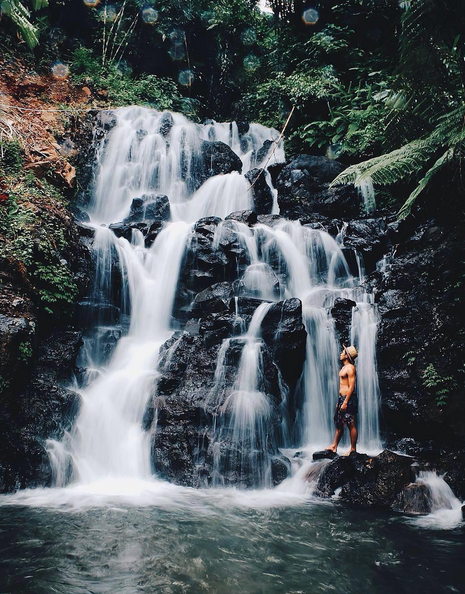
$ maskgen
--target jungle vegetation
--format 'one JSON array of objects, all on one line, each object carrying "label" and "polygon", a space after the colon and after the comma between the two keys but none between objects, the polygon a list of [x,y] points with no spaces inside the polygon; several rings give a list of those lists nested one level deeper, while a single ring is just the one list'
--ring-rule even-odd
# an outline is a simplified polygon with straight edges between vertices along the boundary
[{"label": "jungle vegetation", "polygon": [[161,109],[176,109],[199,121],[207,118],[255,121],[281,129],[293,107],[295,108],[286,133],[288,155],[309,152],[337,158],[349,166],[333,183],[351,182],[358,186],[369,178],[378,187],[401,187],[400,218],[407,215],[438,176],[451,181],[463,193],[462,164],[465,147],[465,0],[311,0],[267,0],[267,11],[255,0],[21,0],[1,0],[0,38],[2,47],[33,56],[37,70],[49,70],[58,64],[65,64],[74,83],[88,87],[97,99],[111,105],[146,104]]}]

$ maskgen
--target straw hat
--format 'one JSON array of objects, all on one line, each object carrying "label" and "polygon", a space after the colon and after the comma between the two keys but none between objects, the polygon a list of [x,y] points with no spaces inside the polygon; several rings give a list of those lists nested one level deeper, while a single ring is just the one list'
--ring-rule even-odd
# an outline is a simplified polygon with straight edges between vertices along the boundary
[{"label": "straw hat", "polygon": [[358,355],[357,349],[352,345],[352,346],[347,347],[343,345],[344,350],[348,357],[349,361],[353,364]]}]

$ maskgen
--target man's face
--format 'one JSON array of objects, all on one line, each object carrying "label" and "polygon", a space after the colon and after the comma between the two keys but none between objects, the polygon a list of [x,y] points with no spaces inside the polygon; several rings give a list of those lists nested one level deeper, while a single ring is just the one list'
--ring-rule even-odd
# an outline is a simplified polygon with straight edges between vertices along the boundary
[{"label": "man's face", "polygon": [[340,360],[342,361],[347,358],[347,355],[345,351],[343,350],[340,355]]}]

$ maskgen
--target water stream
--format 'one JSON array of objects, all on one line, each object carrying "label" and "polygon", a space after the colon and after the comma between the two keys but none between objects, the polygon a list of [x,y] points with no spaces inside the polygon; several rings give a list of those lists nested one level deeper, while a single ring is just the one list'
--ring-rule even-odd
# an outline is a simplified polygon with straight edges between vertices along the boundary
[{"label": "water stream", "polygon": [[[337,506],[309,500],[308,469],[299,471],[277,489],[270,489],[269,460],[258,455],[270,412],[269,401],[264,397],[261,325],[271,303],[293,297],[300,298],[307,335],[306,358],[299,386],[301,397],[295,427],[286,426],[284,410],[280,447],[314,450],[329,444],[333,434],[332,415],[338,392],[338,343],[330,310],[338,297],[354,300],[350,338],[359,350],[358,375],[360,450],[377,452],[381,449],[378,414],[379,394],[376,355],[377,312],[372,295],[363,290],[363,261],[358,257],[358,273],[352,277],[338,239],[294,221],[278,220],[271,226],[259,223],[252,228],[237,221],[224,221],[217,226],[215,241],[220,242],[224,233],[233,233],[248,256],[240,277],[246,296],[262,299],[249,324],[221,345],[209,398],[218,401],[216,439],[236,443],[241,466],[251,466],[260,490],[217,489],[223,485],[222,471],[217,467],[211,489],[190,490],[164,482],[151,473],[150,434],[141,427],[148,400],[157,387],[159,348],[180,325],[172,316],[180,270],[194,222],[205,216],[225,217],[232,212],[251,208],[250,184],[241,173],[215,176],[198,187],[196,177],[202,140],[222,140],[240,156],[245,172],[257,165],[257,153],[264,141],[277,138],[277,132],[255,124],[241,137],[236,124],[194,124],[174,113],[169,135],[164,128],[167,115],[134,106],[116,111],[117,123],[102,142],[98,155],[95,191],[89,208],[90,226],[95,232],[93,248],[97,274],[88,303],[92,320],[78,364],[86,370],[73,386],[83,400],[76,424],[61,442],[49,441],[48,446],[55,477],[55,488],[23,492],[2,498],[1,504],[15,510],[0,522],[0,548],[14,547],[4,557],[10,568],[0,579],[1,592],[50,592],[52,582],[56,592],[152,592],[221,591],[270,592],[325,591],[343,588],[353,592],[392,592],[385,584],[407,574],[417,590],[425,592],[459,591],[462,577],[452,568],[463,550],[452,533],[438,555],[435,537],[426,540],[419,535],[419,526],[365,512],[343,512]],[[145,247],[141,232],[134,230],[130,240],[115,235],[108,227],[128,216],[134,197],[167,194],[172,215],[150,248]],[[218,396],[224,382],[223,362],[234,340],[242,348],[237,376],[225,402]],[[427,527],[439,527],[441,505],[453,511],[456,525],[458,505],[432,475],[426,478],[436,502],[435,521],[426,521]],[[36,553],[48,541],[46,557],[39,564]],[[424,571],[418,569],[418,548],[423,548]],[[286,387],[280,378],[282,406],[286,407]],[[284,160],[284,151],[280,144],[272,160]],[[33,559],[29,570],[22,561],[26,555]],[[273,185],[274,213],[279,210]],[[450,571],[444,582],[442,571]]]}]

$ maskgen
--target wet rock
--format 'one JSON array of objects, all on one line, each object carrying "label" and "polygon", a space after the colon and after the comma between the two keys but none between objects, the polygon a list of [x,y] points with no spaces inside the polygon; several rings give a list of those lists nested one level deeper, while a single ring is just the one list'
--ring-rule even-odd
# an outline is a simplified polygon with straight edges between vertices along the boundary
[{"label": "wet rock", "polygon": [[110,131],[117,123],[117,119],[116,115],[113,111],[109,110],[104,110],[98,112],[96,116],[96,123],[98,128],[100,128],[106,132]]},{"label": "wet rock", "polygon": [[267,170],[269,174],[270,174],[273,185],[273,187],[276,187],[277,178],[282,171],[286,165],[286,163],[285,162],[275,163],[272,162],[268,165]]},{"label": "wet rock", "polygon": [[282,217],[279,215],[271,214],[268,214],[264,215],[259,215],[257,218],[257,222],[260,224],[266,225],[270,227],[272,227],[276,225],[279,221],[282,221]]},{"label": "wet rock", "polygon": [[[248,487],[255,485],[258,478],[250,464],[250,443],[232,440],[230,432],[218,433],[223,415],[228,415],[225,403],[233,391],[244,344],[243,338],[232,338],[227,344],[220,384],[216,386],[215,372],[223,337],[234,331],[234,318],[231,314],[220,313],[206,315],[201,319],[199,335],[182,334],[173,336],[161,349],[159,367],[161,374],[158,384],[157,394],[152,403],[153,412],[147,416],[148,421],[155,418],[156,410],[157,426],[153,447],[153,461],[158,473],[175,483],[190,486],[206,486],[220,479],[215,472],[219,469],[224,484]],[[277,371],[267,346],[262,344],[263,372],[259,387],[266,395],[271,407],[271,416],[267,419],[265,441],[259,446],[254,459],[264,464],[268,458],[274,481],[279,481],[287,475],[287,467],[274,444],[274,436],[280,421],[278,411],[280,395]]]},{"label": "wet rock", "polygon": [[325,459],[329,459],[332,460],[339,456],[338,455],[337,453],[332,451],[333,450],[324,450],[316,452],[315,452],[312,457],[314,461]]},{"label": "wet rock", "polygon": [[236,121],[237,126],[238,130],[239,136],[243,136],[245,134],[249,131],[250,126],[249,122],[238,120],[240,121]]},{"label": "wet rock", "polygon": [[124,224],[128,224],[142,221],[144,217],[144,209],[145,201],[143,197],[137,197],[132,200],[131,204],[129,216],[124,219],[123,222]]},{"label": "wet rock", "polygon": [[334,301],[334,305],[331,309],[331,315],[334,321],[337,336],[341,346],[344,344],[348,345],[350,341],[350,334],[352,319],[352,311],[356,304],[355,302],[349,299],[338,298]]},{"label": "wet rock", "polygon": [[174,125],[174,120],[172,114],[169,112],[164,112],[160,121],[160,125],[159,129],[162,136],[166,138],[170,133]]},{"label": "wet rock", "polygon": [[154,221],[169,221],[171,214],[170,209],[170,205],[169,200],[167,196],[162,194],[156,195],[151,195],[147,197],[145,208],[144,215],[145,220]]},{"label": "wet rock", "polygon": [[240,334],[240,324],[235,314],[222,312],[217,313],[213,313],[202,317],[199,326],[199,333],[204,339],[205,345],[220,344],[225,339],[236,334]]},{"label": "wet rock", "polygon": [[70,430],[79,411],[80,399],[76,393],[62,387],[62,383],[69,382],[74,371],[76,355],[82,342],[80,333],[73,330],[57,329],[41,343],[37,360],[33,363],[30,374],[30,380],[23,390],[16,394],[13,401],[0,401],[0,488],[4,493],[20,488],[50,485],[51,477],[50,461],[45,449],[45,440],[50,439],[61,440],[66,430]]},{"label": "wet rock", "polygon": [[257,212],[249,210],[243,211],[237,211],[232,213],[227,216],[225,220],[234,220],[239,222],[244,223],[250,226],[255,224],[257,221]]},{"label": "wet rock", "polygon": [[252,194],[254,207],[253,210],[259,215],[271,214],[273,203],[273,196],[271,190],[266,181],[265,174],[258,169],[252,169],[244,175],[251,185],[250,191]]},{"label": "wet rock", "polygon": [[[32,354],[32,344],[35,339],[35,322],[24,317],[12,317],[0,314],[0,376],[2,379],[2,384],[16,383],[16,379],[23,373],[27,362],[25,359],[28,353]],[[0,394],[3,390],[3,385]]]},{"label": "wet rock", "polygon": [[227,144],[220,141],[207,141],[203,140],[201,146],[201,152],[202,160],[197,172],[198,184],[199,186],[208,178],[221,174],[227,174],[236,171],[242,173],[242,161]]},{"label": "wet rock", "polygon": [[397,512],[409,514],[427,514],[431,512],[431,506],[430,495],[428,487],[421,483],[411,483],[404,488],[395,498],[391,506],[392,510]]},{"label": "wet rock", "polygon": [[320,497],[331,497],[336,489],[342,487],[340,497],[344,501],[354,505],[369,506],[375,506],[389,508],[393,506],[397,496],[403,491],[405,487],[414,481],[415,477],[412,467],[412,459],[386,450],[375,457],[370,457],[364,454],[354,453],[349,456],[339,457],[326,466],[319,477],[316,492]]},{"label": "wet rock", "polygon": [[265,140],[262,146],[257,151],[252,154],[251,161],[255,166],[264,166],[267,158],[273,147],[275,143],[271,140]]},{"label": "wet rock", "polygon": [[[420,442],[429,441],[433,435],[436,443],[454,449],[465,444],[465,420],[462,414],[463,398],[457,371],[462,365],[462,353],[465,348],[465,339],[459,329],[463,315],[459,304],[465,299],[465,285],[458,280],[462,274],[460,262],[465,261],[463,234],[458,228],[438,226],[433,220],[418,224],[413,233],[393,248],[384,270],[375,281],[380,319],[377,340],[378,369],[380,382],[382,413],[386,426],[399,436],[408,436]],[[425,374],[427,369],[441,378],[455,378],[447,386],[448,394],[446,406],[437,406],[438,389],[425,387]]]},{"label": "wet rock", "polygon": [[290,462],[282,456],[274,456],[271,461],[271,466],[272,480],[274,485],[277,485],[284,481],[290,474],[291,470]]},{"label": "wet rock", "polygon": [[145,237],[145,247],[150,248],[164,227],[165,223],[159,220],[160,221],[155,221],[151,224]]},{"label": "wet rock", "polygon": [[228,282],[224,282],[220,283],[217,283],[197,294],[194,300],[194,308],[198,309],[202,312],[207,312],[211,313],[228,310],[230,300],[234,290],[232,284]]},{"label": "wet rock", "polygon": [[132,237],[132,227],[130,224],[126,224],[122,222],[114,223],[109,226],[109,228],[118,238],[122,237],[126,239],[126,240],[130,242]]},{"label": "wet rock", "polygon": [[341,186],[329,187],[334,178],[343,170],[344,166],[333,160],[322,157],[307,155],[301,155],[284,167],[278,177],[275,186],[278,191],[278,200],[281,216],[292,219],[301,219],[317,213],[333,218],[356,218],[360,213],[360,198],[354,186]]},{"label": "wet rock", "polygon": [[385,218],[379,219],[363,219],[350,221],[344,232],[343,239],[343,244],[345,248],[353,249],[362,254],[367,273],[375,270],[376,264],[387,251],[390,244],[388,233],[388,227]]},{"label": "wet rock", "polygon": [[305,358],[307,334],[302,319],[302,302],[296,298],[292,298],[273,304],[263,319],[262,328],[262,337],[269,347],[285,381],[291,389],[295,386],[301,374]]}]

